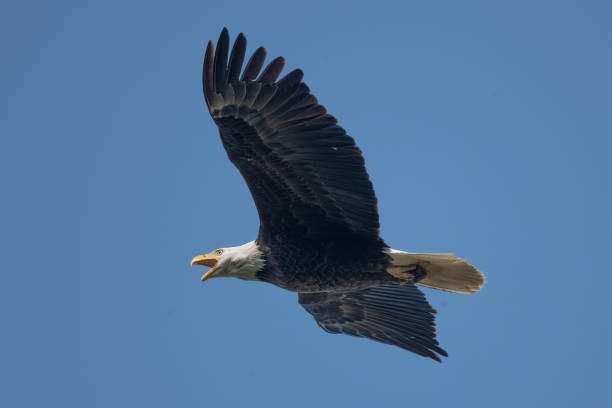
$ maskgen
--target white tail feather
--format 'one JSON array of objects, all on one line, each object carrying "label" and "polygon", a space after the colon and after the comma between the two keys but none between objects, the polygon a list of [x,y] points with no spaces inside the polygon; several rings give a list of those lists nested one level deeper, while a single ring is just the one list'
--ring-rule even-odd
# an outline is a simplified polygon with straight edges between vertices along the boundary
[{"label": "white tail feather", "polygon": [[485,282],[485,276],[473,266],[464,259],[453,255],[452,253],[410,253],[398,250],[390,249],[389,252],[392,258],[392,265],[389,269],[388,272],[395,276],[401,276],[403,268],[405,270],[411,266],[418,264],[426,270],[426,276],[416,284],[440,290],[466,294],[474,294],[482,288]]}]

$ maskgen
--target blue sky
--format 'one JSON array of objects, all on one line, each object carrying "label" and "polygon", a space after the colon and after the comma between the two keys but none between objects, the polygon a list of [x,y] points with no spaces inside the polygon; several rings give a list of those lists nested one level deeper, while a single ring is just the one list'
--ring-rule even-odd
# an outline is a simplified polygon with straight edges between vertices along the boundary
[{"label": "blue sky", "polygon": [[[235,407],[390,406],[604,406],[609,385],[612,275],[609,262],[612,195],[610,190],[612,119],[612,8],[607,1],[465,2],[375,2],[365,5],[336,2],[213,2],[56,1],[52,2],[4,2],[0,9],[0,86],[2,246],[0,405],[14,407],[156,407],[179,406]],[[187,267],[191,256],[254,239],[258,228],[256,211],[243,180],[227,159],[201,97],[200,72],[205,42],[216,38],[224,25],[234,38],[241,30],[247,35],[249,51],[266,45],[270,56],[285,55],[288,69],[302,67],[309,88],[360,144],[379,199],[383,238],[396,249],[456,253],[485,271],[489,283],[474,297],[425,291],[438,312],[439,341],[451,356],[441,364],[375,342],[324,333],[297,303],[296,295],[265,284],[219,279],[200,284],[201,269]]]}]

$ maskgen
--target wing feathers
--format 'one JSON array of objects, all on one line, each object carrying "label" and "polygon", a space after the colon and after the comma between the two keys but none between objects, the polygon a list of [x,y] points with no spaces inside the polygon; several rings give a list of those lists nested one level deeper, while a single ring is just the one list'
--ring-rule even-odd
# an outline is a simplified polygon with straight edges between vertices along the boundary
[{"label": "wing feathers", "polygon": [[354,336],[369,338],[380,342],[397,346],[440,362],[440,356],[449,356],[440,346],[436,338],[434,318],[435,311],[427,302],[423,294],[413,285],[385,285],[351,292],[299,293],[299,302],[315,319],[318,325],[330,333],[342,333]]},{"label": "wing feathers", "polygon": [[303,77],[303,71],[300,69],[295,69],[278,81],[277,84],[280,87],[291,86],[292,88],[295,84],[296,86],[300,84]]},{"label": "wing feathers", "polygon": [[266,84],[270,84],[274,83],[280,74],[285,64],[285,59],[282,57],[277,57],[269,63],[262,73],[258,79],[258,81]]},{"label": "wing feathers", "polygon": [[227,65],[228,50],[229,44],[229,35],[228,30],[224,27],[220,35],[215,53],[214,81],[215,87],[215,91],[218,93],[223,93],[225,89],[227,73],[226,69]]},{"label": "wing feathers", "polygon": [[242,81],[236,81],[231,84],[234,90],[235,94],[235,103],[239,109],[242,106],[244,99],[246,95],[246,83]]},{"label": "wing feathers", "polygon": [[[356,233],[367,235],[381,242],[378,233],[379,226],[376,199],[373,188],[366,171],[363,158],[354,141],[310,92],[309,87],[302,82],[303,72],[298,68],[277,81],[285,64],[283,56],[273,59],[259,75],[266,56],[266,49],[259,47],[249,59],[240,78],[240,72],[245,58],[247,41],[243,34],[239,34],[230,53],[229,48],[230,41],[228,30],[223,28],[215,50],[209,42],[204,59],[203,80],[205,98],[210,112],[220,129],[221,137],[229,157],[238,168],[249,186],[259,213],[263,232],[269,226],[291,230],[298,226],[307,227],[308,233],[333,236]],[[339,230],[330,232],[330,225]]]},{"label": "wing feathers", "polygon": [[[259,111],[271,100],[275,93],[277,89],[274,87],[267,85],[263,82],[260,83],[265,84],[260,91],[258,97],[252,105],[252,109]],[[260,118],[263,120],[266,118],[262,117]],[[256,114],[259,116],[259,113]]]},{"label": "wing feathers", "polygon": [[231,84],[232,83],[239,80],[238,79],[241,70],[245,55],[246,47],[246,38],[241,32],[236,39],[231,53],[229,64],[227,82]]},{"label": "wing feathers", "polygon": [[261,89],[262,84],[257,82],[245,82],[246,92],[242,105],[246,107],[251,108],[254,102],[257,98]]},{"label": "wing feathers", "polygon": [[213,77],[214,71],[213,67],[214,53],[214,47],[212,41],[209,41],[207,45],[204,61],[202,78],[203,84],[204,94],[207,105],[211,106],[213,95],[215,94],[214,87]]},{"label": "wing feathers", "polygon": [[243,73],[241,80],[244,81],[254,81],[261,69],[265,60],[267,52],[264,47],[259,47],[254,53],[251,57]]}]

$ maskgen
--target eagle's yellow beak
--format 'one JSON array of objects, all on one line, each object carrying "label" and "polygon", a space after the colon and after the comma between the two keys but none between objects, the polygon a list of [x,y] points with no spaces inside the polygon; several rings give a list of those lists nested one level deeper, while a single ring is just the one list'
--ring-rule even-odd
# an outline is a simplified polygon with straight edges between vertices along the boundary
[{"label": "eagle's yellow beak", "polygon": [[204,274],[201,278],[202,282],[212,277],[212,275],[215,269],[216,264],[218,263],[218,259],[213,256],[207,255],[201,255],[194,257],[191,261],[190,266],[197,265],[201,265],[206,266],[212,268]]}]

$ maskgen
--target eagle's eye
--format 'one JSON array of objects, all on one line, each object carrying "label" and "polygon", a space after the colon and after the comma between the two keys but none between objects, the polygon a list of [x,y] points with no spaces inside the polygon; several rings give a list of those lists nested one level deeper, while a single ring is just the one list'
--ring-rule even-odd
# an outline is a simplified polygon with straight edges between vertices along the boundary
[{"label": "eagle's eye", "polygon": [[223,254],[223,249],[218,249],[215,251],[216,255],[218,255],[219,256]]}]

